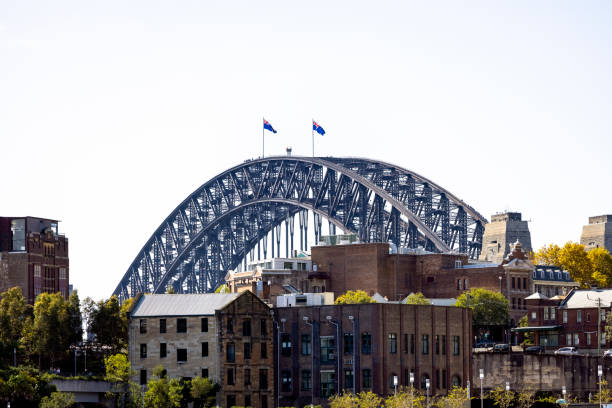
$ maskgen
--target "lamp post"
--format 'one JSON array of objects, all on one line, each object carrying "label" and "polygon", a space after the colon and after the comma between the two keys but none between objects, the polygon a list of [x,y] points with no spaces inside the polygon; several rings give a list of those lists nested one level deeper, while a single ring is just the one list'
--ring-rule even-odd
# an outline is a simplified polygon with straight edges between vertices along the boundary
[{"label": "lamp post", "polygon": [[410,379],[411,397],[411,408],[413,408],[413,402],[414,398],[413,394],[414,390],[414,372],[411,371],[410,374]]},{"label": "lamp post", "polygon": [[310,341],[311,348],[310,352],[312,360],[311,363],[311,379],[310,377],[311,385],[310,383],[311,389],[311,407],[314,407],[314,346],[313,348],[314,340],[314,326],[313,322],[310,322],[308,317],[304,315],[303,319],[304,323],[311,326],[311,343]]},{"label": "lamp post", "polygon": [[429,396],[430,384],[430,380],[428,379],[426,379],[426,407],[429,408]]},{"label": "lamp post", "polygon": [[[278,360],[277,367],[277,390],[278,388],[277,397],[277,407],[280,407],[281,386],[280,369],[281,358],[280,360],[281,353],[280,351],[281,349],[281,325],[277,323],[277,362]],[[285,318],[281,318],[280,321],[283,325],[282,329],[284,330],[284,324],[287,320]]]},{"label": "lamp post", "polygon": [[466,392],[467,400],[469,401],[471,398],[470,382],[471,381],[467,380],[466,388]]},{"label": "lamp post", "polygon": [[481,384],[480,396],[481,404],[481,408],[483,408],[483,387],[484,373],[484,369],[481,368],[479,371],[479,376]]},{"label": "lamp post", "polygon": [[566,397],[566,394],[567,392],[565,384],[563,387],[562,385],[562,392],[563,398],[565,401]]},{"label": "lamp post", "polygon": [[355,396],[356,392],[356,374],[355,370],[356,350],[356,341],[357,337],[355,331],[355,321],[354,316],[351,315],[347,318],[352,322],[353,332],[353,345],[352,349],[353,353],[352,358],[352,368],[353,374],[352,378],[353,382],[353,393]]},{"label": "lamp post", "polygon": [[339,395],[340,389],[341,381],[340,383],[341,370],[340,347],[340,327],[338,323],[332,319],[332,316],[326,316],[327,322],[333,324],[336,328],[336,354],[336,358],[338,363],[337,366],[337,389],[336,391]]},{"label": "lamp post", "polygon": [[397,395],[397,389],[398,379],[397,375],[394,375],[393,377],[394,393],[395,398]]},{"label": "lamp post", "polygon": [[74,375],[76,378],[77,374],[77,357],[78,351],[75,346],[74,355]]},{"label": "lamp post", "polygon": [[603,372],[602,365],[598,365],[598,369],[599,385],[599,406],[600,408],[602,407],[601,394],[601,383]]},{"label": "lamp post", "polygon": [[507,380],[506,382],[506,383],[505,387],[507,393],[508,392],[510,391],[510,384]]}]

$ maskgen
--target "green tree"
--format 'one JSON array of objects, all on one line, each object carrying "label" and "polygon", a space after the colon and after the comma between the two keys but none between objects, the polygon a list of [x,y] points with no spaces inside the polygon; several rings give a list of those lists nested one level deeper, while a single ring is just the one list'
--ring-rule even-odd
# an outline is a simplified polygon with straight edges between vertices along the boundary
[{"label": "green tree", "polygon": [[221,284],[215,291],[215,293],[230,293],[230,289],[229,288],[226,284]]},{"label": "green tree", "polygon": [[11,401],[15,407],[38,407],[42,398],[49,395],[56,390],[54,386],[49,384],[39,371],[31,367],[24,366],[20,366],[16,368],[12,367],[4,371],[0,372],[0,401]]},{"label": "green tree", "polygon": [[462,294],[457,298],[456,306],[461,307],[468,307],[472,309],[473,325],[478,326],[503,325],[507,324],[509,314],[508,301],[501,293],[491,291],[486,289],[476,288]]},{"label": "green tree", "polygon": [[405,299],[405,303],[407,304],[418,305],[430,305],[431,303],[428,298],[427,298],[420,292],[416,293],[412,293]]},{"label": "green tree", "polygon": [[338,394],[333,396],[329,399],[329,404],[331,408],[356,408],[360,407],[358,397],[346,391],[342,394]]},{"label": "green tree", "polygon": [[34,306],[34,317],[32,329],[32,338],[33,344],[38,355],[40,364],[48,358],[49,366],[53,367],[57,361],[67,356],[70,344],[73,337],[70,332],[70,317],[66,300],[58,293],[53,294],[47,293],[43,293],[38,296]]},{"label": "green tree", "polygon": [[512,391],[508,391],[502,386],[500,386],[492,390],[491,390],[489,394],[491,399],[493,400],[495,405],[501,408],[508,408],[512,407],[512,405],[514,398],[514,394]]},{"label": "green tree", "polygon": [[154,369],[154,375],[147,385],[147,390],[144,397],[146,406],[153,408],[179,408],[183,402],[183,386],[178,379],[168,379],[167,376],[163,375],[163,366],[159,366]]},{"label": "green tree", "polygon": [[190,395],[194,402],[194,408],[206,408],[214,406],[216,401],[216,392],[218,391],[219,387],[211,382],[210,379],[196,376],[191,381]]},{"label": "green tree", "polygon": [[48,397],[44,397],[41,401],[40,408],[70,408],[75,404],[75,400],[73,394],[69,393],[59,392],[54,392]]},{"label": "green tree", "polygon": [[71,344],[76,344],[82,341],[83,330],[82,327],[82,316],[80,306],[80,302],[77,289],[70,294],[67,305],[69,338],[68,341]]},{"label": "green tree", "polygon": [[560,255],[561,249],[557,244],[552,244],[548,246],[545,246],[538,250],[534,255],[534,263],[551,266],[560,266]]},{"label": "green tree", "polygon": [[[533,343],[532,335],[528,332],[524,332],[523,336],[524,340],[522,344],[522,346],[526,346],[534,344]],[[528,321],[528,316],[526,315],[519,320],[519,327],[527,327],[529,326]]]},{"label": "green tree", "polygon": [[125,354],[117,354],[106,357],[104,361],[106,373],[104,379],[112,384],[112,389],[106,396],[115,401],[116,405],[121,405],[130,407],[134,407],[138,406],[139,391],[137,385],[130,380],[133,374],[129,360]]},{"label": "green tree", "polygon": [[[598,385],[600,385],[601,391],[601,400],[602,404],[606,404],[607,403],[612,402],[612,393],[609,387],[608,388],[608,383],[606,379],[601,379],[601,382],[598,382]],[[598,392],[594,394],[590,401],[592,403],[599,403],[600,399],[600,393],[598,389]]]},{"label": "green tree", "polygon": [[31,321],[28,317],[31,313],[31,309],[28,305],[19,287],[14,287],[1,294],[0,307],[0,356],[3,356],[1,362],[7,364],[12,363],[13,349],[19,348],[20,344],[20,340],[25,328],[26,330]]},{"label": "green tree", "polygon": [[96,341],[110,348],[108,354],[115,354],[119,353],[127,347],[127,335],[128,331],[127,324],[127,310],[125,306],[120,305],[117,297],[114,294],[109,300],[102,300],[94,304],[90,299],[84,308],[87,312],[87,321],[88,331],[95,335]]},{"label": "green tree", "polygon": [[612,286],[612,255],[604,248],[594,248],[587,252],[587,256],[592,265],[593,273],[592,277],[599,287],[603,287],[604,288]]},{"label": "green tree", "polygon": [[593,276],[593,266],[583,245],[577,243],[569,242],[565,244],[560,253],[559,261],[562,268],[570,273],[571,278],[585,287],[587,287],[595,283]]},{"label": "green tree", "polygon": [[530,387],[526,387],[517,392],[515,404],[516,408],[531,408],[535,401],[535,394],[536,394],[534,389]]},{"label": "green tree", "polygon": [[444,408],[464,408],[468,400],[467,393],[467,389],[455,386],[453,386],[446,396],[442,396],[438,401],[438,406]]},{"label": "green tree", "polygon": [[362,390],[357,396],[360,408],[379,408],[382,404],[382,398],[376,394],[370,391],[366,392]]},{"label": "green tree", "polygon": [[335,300],[335,304],[357,304],[372,303],[376,303],[364,290],[358,290],[354,291],[350,290],[340,296]]},{"label": "green tree", "polygon": [[400,387],[395,395],[390,396],[386,399],[384,404],[385,408],[408,408],[406,407],[423,408],[426,401],[426,397],[422,394],[414,387]]}]

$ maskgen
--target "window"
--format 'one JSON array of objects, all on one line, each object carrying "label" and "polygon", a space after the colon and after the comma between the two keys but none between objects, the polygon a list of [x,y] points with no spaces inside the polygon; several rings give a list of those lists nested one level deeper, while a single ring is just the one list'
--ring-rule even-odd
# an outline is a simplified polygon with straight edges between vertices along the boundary
[{"label": "window", "polygon": [[167,344],[165,343],[160,343],[160,358],[163,358],[167,357]]},{"label": "window", "polygon": [[371,338],[371,334],[367,333],[362,333],[361,337],[362,345],[362,354],[370,354],[371,352],[371,345],[372,347]]},{"label": "window", "polygon": [[140,384],[142,385],[146,385],[147,383],[147,370],[140,370]]},{"label": "window", "polygon": [[201,371],[202,375],[200,376],[203,378],[207,378],[209,377],[209,373],[208,368],[203,368]]},{"label": "window", "polygon": [[235,383],[234,369],[233,368],[229,368],[227,371],[227,384],[230,385],[234,385]]},{"label": "window", "polygon": [[321,371],[320,375],[320,379],[321,391],[320,396],[327,399],[332,395],[335,394],[335,374],[333,371],[329,371]]},{"label": "window", "polygon": [[247,386],[251,384],[251,373],[250,368],[245,368],[244,375],[244,385]]},{"label": "window", "polygon": [[588,311],[586,314],[586,322],[590,322],[590,314]]},{"label": "window", "polygon": [[352,333],[344,333],[344,353],[347,354],[352,354],[353,352],[353,337],[354,337]]},{"label": "window", "polygon": [[301,335],[301,354],[304,355],[310,355],[311,353],[311,342],[310,335],[306,334],[302,334],[304,335]]},{"label": "window", "polygon": [[284,333],[282,334],[281,335],[281,354],[284,356],[290,356],[291,354],[291,338],[289,334],[285,333]]},{"label": "window", "polygon": [[261,319],[260,324],[261,336],[267,336],[267,323],[266,319]]},{"label": "window", "polygon": [[147,344],[140,344],[140,358],[147,358]]},{"label": "window", "polygon": [[436,369],[435,372],[435,380],[436,388],[440,388],[440,373],[439,369]]},{"label": "window", "polygon": [[435,351],[436,355],[438,355],[440,351],[440,337],[439,335],[435,335]]},{"label": "window", "polygon": [[201,356],[204,357],[208,357],[209,355],[209,351],[208,342],[202,342],[201,345]]},{"label": "window", "polygon": [[181,363],[186,362],[187,362],[187,349],[177,349],[177,362]]},{"label": "window", "polygon": [[187,331],[187,322],[185,318],[178,318],[177,321],[177,333],[186,333]]},{"label": "window", "polygon": [[208,318],[201,318],[201,332],[208,332]]},{"label": "window", "polygon": [[605,311],[606,310],[602,309],[600,311],[600,321],[604,322],[606,320],[606,316]]},{"label": "window", "polygon": [[236,406],[236,399],[235,395],[227,395],[227,407],[232,407]]},{"label": "window", "polygon": [[249,320],[244,320],[242,326],[242,335],[245,337],[250,337],[251,335],[251,321]]},{"label": "window", "polygon": [[468,279],[466,279],[468,278],[464,279],[464,289],[467,290],[468,290]]},{"label": "window", "polygon": [[605,332],[601,332],[600,343],[603,346],[605,346],[606,342],[606,334]]},{"label": "window", "polygon": [[396,333],[389,333],[388,337],[389,339],[389,351],[392,355],[393,354],[397,353],[397,338]]},{"label": "window", "polygon": [[447,379],[446,370],[442,370],[442,388],[446,389],[447,387]]},{"label": "window", "polygon": [[335,339],[331,336],[320,336],[320,360],[322,364],[330,363],[335,361],[336,357],[334,352],[335,350]]},{"label": "window", "polygon": [[408,334],[405,333],[403,336],[403,351],[406,355],[408,352]]},{"label": "window", "polygon": [[512,299],[512,309],[516,309],[516,300],[513,296]]},{"label": "window", "polygon": [[459,291],[463,290],[462,284],[462,280],[460,279],[458,279],[457,282],[457,290],[459,290]]},{"label": "window", "polygon": [[291,372],[287,370],[283,370],[281,373],[281,391],[284,392],[291,392],[292,390],[292,381]]},{"label": "window", "polygon": [[259,389],[267,389],[268,387],[268,376],[267,369],[260,369],[259,372]]},{"label": "window", "polygon": [[442,335],[442,355],[446,355],[446,348],[447,350],[446,343],[446,335]]},{"label": "window", "polygon": [[251,343],[245,342],[244,345],[244,359],[250,359],[251,357]]},{"label": "window", "polygon": [[59,279],[62,280],[66,280],[66,268],[62,267],[59,270]]},{"label": "window", "polygon": [[566,345],[571,346],[572,342],[572,335],[570,334],[566,334]]},{"label": "window", "polygon": [[549,318],[549,309],[548,307],[544,307],[544,320],[548,320]]},{"label": "window", "polygon": [[166,319],[160,319],[159,324],[159,332],[163,334],[164,333],[166,333]]},{"label": "window", "polygon": [[512,289],[515,289],[515,277],[512,277],[511,280],[511,285]]},{"label": "window", "polygon": [[586,343],[587,345],[591,345],[591,334],[592,333],[588,332],[586,334]]},{"label": "window", "polygon": [[34,267],[34,277],[36,277],[40,278],[41,276],[41,265],[39,264],[35,264]]},{"label": "window", "polygon": [[233,333],[233,320],[232,318],[228,318],[227,321],[227,329],[228,333]]},{"label": "window", "polygon": [[556,311],[555,307],[551,307],[550,310],[550,319],[554,321],[555,319],[556,321]]},{"label": "window", "polygon": [[260,357],[263,359],[267,359],[267,344],[265,343],[260,343]]},{"label": "window", "polygon": [[568,320],[567,315],[567,310],[563,310],[563,323],[567,323]]},{"label": "window", "polygon": [[143,334],[147,333],[147,320],[145,319],[140,319],[139,323],[140,333]]},{"label": "window", "polygon": [[422,335],[422,354],[429,354],[429,335]]},{"label": "window", "polygon": [[311,390],[312,388],[312,384],[311,371],[307,370],[302,370],[301,373],[301,390],[306,391]]},{"label": "window", "polygon": [[268,408],[268,396],[266,395],[261,395],[261,399],[260,408]]},{"label": "window", "polygon": [[523,289],[525,289],[526,291],[527,287],[527,278],[525,277],[522,278],[523,282]]},{"label": "window", "polygon": [[451,385],[454,387],[460,387],[461,385],[461,381],[459,377],[455,375],[455,376],[452,377],[451,381]]},{"label": "window", "polygon": [[531,320],[537,320],[537,312],[533,311],[532,313],[531,311]]},{"label": "window", "polygon": [[574,335],[574,345],[577,346],[579,345],[579,335],[580,334],[576,333]]},{"label": "window", "polygon": [[353,387],[353,370],[351,369],[345,369],[344,372],[344,388],[348,389],[352,389]]},{"label": "window", "polygon": [[244,407],[251,407],[251,395],[248,395],[248,394],[244,396]]},{"label": "window", "polygon": [[410,334],[410,353],[413,354],[415,353],[415,336],[414,334]]},{"label": "window", "polygon": [[583,322],[582,321],[582,312],[581,310],[577,310],[576,318],[576,322],[579,323]]},{"label": "window", "polygon": [[235,362],[235,344],[231,342],[227,344],[226,351],[226,361],[229,362]]},{"label": "window", "polygon": [[460,340],[459,336],[453,336],[453,355],[459,355],[460,353]]},{"label": "window", "polygon": [[372,387],[372,377],[371,370],[369,369],[363,369],[362,372],[362,387],[368,389]]}]

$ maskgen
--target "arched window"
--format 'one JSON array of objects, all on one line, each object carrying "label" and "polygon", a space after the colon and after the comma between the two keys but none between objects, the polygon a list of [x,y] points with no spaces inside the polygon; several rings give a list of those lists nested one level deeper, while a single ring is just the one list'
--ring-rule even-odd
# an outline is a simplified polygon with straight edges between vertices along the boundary
[{"label": "arched window", "polygon": [[461,380],[459,376],[455,375],[452,377],[451,384],[454,387],[460,387],[461,385]]}]

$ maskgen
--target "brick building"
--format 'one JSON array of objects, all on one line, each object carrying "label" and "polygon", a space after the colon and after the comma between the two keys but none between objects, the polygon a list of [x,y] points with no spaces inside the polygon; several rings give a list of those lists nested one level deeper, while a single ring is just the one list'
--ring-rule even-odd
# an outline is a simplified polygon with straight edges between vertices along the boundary
[{"label": "brick building", "polygon": [[566,296],[572,289],[579,288],[579,284],[571,279],[568,271],[564,271],[560,267],[544,265],[536,265],[532,277],[532,287],[531,292],[542,294],[549,298],[555,296]]},{"label": "brick building", "polygon": [[261,408],[273,407],[273,396],[275,380],[273,367],[274,350],[272,318],[269,307],[250,291],[239,294],[151,294],[138,296],[130,312],[129,333],[129,358],[140,384],[146,384],[156,366],[161,365],[170,377],[178,378],[207,377],[222,386],[217,398],[218,405],[223,407],[240,406],[249,406]]},{"label": "brick building", "polygon": [[279,347],[278,370],[279,386],[279,406],[289,406],[302,407],[309,404],[322,404],[333,394],[340,390],[371,391],[380,395],[392,394],[394,390],[393,377],[398,376],[398,386],[409,385],[410,372],[414,373],[415,387],[425,389],[426,378],[431,381],[431,394],[445,394],[453,385],[466,386],[471,374],[471,311],[463,308],[383,303],[373,304],[362,304],[281,308],[274,309],[279,329],[278,338]]},{"label": "brick building", "polygon": [[611,312],[612,302],[612,289],[592,289],[590,290],[573,290],[564,298],[559,296],[550,298],[538,293],[533,294],[527,298],[528,326],[514,329],[514,331],[532,333],[535,344],[553,347],[562,346],[574,346],[584,349],[598,349],[598,328],[601,348],[606,345],[605,326],[607,314]]},{"label": "brick building", "polygon": [[58,233],[58,221],[34,217],[0,217],[0,293],[14,286],[20,287],[24,296],[30,304],[34,303],[36,296],[44,292],[55,293],[59,292],[66,300],[69,295],[69,271],[68,240],[65,236]]}]

